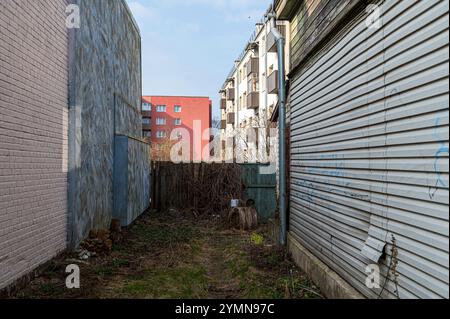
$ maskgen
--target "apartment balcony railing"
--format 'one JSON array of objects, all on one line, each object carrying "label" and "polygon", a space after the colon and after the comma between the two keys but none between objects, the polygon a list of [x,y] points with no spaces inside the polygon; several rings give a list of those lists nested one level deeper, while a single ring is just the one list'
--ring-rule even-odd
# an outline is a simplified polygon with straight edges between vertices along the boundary
[{"label": "apartment balcony railing", "polygon": [[259,58],[251,58],[248,62],[246,67],[247,71],[247,76],[254,74],[258,75],[259,73]]},{"label": "apartment balcony railing", "polygon": [[235,99],[235,89],[233,88],[228,88],[226,92],[226,99],[230,101],[234,101]]},{"label": "apartment balcony railing", "polygon": [[150,131],[151,129],[151,125],[149,124],[143,124],[142,126],[142,130],[146,131]]},{"label": "apartment balcony railing", "polygon": [[142,111],[142,117],[151,118],[152,114],[152,112],[150,111]]},{"label": "apartment balcony railing", "polygon": [[227,123],[229,124],[233,124],[234,126],[235,122],[235,113],[231,112],[232,113],[228,113],[227,116]]},{"label": "apartment balcony railing", "polygon": [[276,70],[269,75],[267,82],[268,80],[267,86],[268,94],[278,94],[278,88],[279,90],[278,83],[278,71]]},{"label": "apartment balcony railing", "polygon": [[260,96],[259,92],[252,92],[247,94],[247,108],[250,109],[258,109],[259,107],[259,96]]},{"label": "apartment balcony railing", "polygon": [[221,109],[225,110],[226,108],[226,104],[227,100],[223,98],[222,98],[220,102],[220,109]]}]

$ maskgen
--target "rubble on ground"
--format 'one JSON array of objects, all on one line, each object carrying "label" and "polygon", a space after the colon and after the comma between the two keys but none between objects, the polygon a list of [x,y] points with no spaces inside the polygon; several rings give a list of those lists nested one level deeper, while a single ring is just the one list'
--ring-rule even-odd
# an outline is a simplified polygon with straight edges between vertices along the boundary
[{"label": "rubble on ground", "polygon": [[123,237],[119,220],[113,219],[111,223],[110,230],[100,230],[94,229],[89,232],[89,237],[80,244],[81,251],[80,251],[78,256],[80,260],[86,260],[93,256],[100,255],[108,255],[111,253],[113,244],[118,243],[122,241]]}]

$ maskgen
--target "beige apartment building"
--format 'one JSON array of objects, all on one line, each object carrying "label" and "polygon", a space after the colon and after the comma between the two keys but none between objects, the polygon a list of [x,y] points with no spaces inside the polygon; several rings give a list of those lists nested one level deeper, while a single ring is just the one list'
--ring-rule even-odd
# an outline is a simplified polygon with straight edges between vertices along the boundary
[{"label": "beige apartment building", "polygon": [[[276,111],[278,99],[278,61],[275,40],[270,32],[272,26],[266,14],[260,22],[256,24],[254,31],[229,73],[219,93],[221,97],[221,121],[222,159],[227,161],[234,160],[238,162],[275,162],[277,157],[277,138],[276,129],[272,130],[272,136],[269,128],[276,128],[277,123],[272,120]],[[285,38],[290,35],[285,31],[289,28],[289,21],[280,21],[276,23],[276,27]],[[289,48],[286,44],[286,61],[289,61]],[[288,38],[285,43],[290,43]]]}]

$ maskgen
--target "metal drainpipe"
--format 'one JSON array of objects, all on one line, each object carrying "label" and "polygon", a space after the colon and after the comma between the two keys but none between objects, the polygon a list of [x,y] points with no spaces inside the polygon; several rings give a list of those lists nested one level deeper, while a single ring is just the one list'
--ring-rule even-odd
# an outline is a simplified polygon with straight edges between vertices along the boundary
[{"label": "metal drainpipe", "polygon": [[[240,82],[240,76],[239,69],[240,61],[235,60],[236,66],[236,80],[235,87],[236,95],[235,93],[236,109],[236,113],[235,117],[236,121],[235,126],[234,136],[236,136],[236,134],[240,134],[239,112],[240,108],[240,94],[239,90]],[[237,147],[237,143],[233,143],[234,151],[233,149],[234,159],[236,161],[237,157],[236,151],[240,149]],[[235,141],[235,137],[233,137],[234,142]]]},{"label": "metal drainpipe", "polygon": [[286,199],[286,149],[285,138],[286,116],[286,111],[285,107],[286,101],[286,94],[285,89],[286,85],[285,80],[285,40],[278,30],[276,28],[276,17],[274,13],[268,14],[272,22],[271,32],[275,38],[277,44],[278,66],[279,99],[279,175],[279,194],[280,198],[279,202],[280,218],[280,241],[281,245],[285,246],[287,242],[287,217],[286,206],[287,208]]},{"label": "metal drainpipe", "polygon": [[[265,112],[264,118],[264,122],[267,127],[269,121],[268,118],[269,118],[268,113],[268,75],[269,77],[268,70],[268,56],[267,39],[269,32],[268,33],[269,27],[269,23],[266,18],[265,25],[265,31],[264,29],[265,37],[265,49],[264,47],[265,53],[265,68],[264,72],[265,76],[265,103],[264,114]],[[264,135],[267,142],[267,129],[264,133]],[[266,152],[267,149],[263,150]]]}]

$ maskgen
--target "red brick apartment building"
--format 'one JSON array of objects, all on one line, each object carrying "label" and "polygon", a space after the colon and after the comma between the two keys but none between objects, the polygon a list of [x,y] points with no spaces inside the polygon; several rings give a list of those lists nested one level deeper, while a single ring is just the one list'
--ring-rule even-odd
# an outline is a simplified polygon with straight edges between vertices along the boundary
[{"label": "red brick apartment building", "polygon": [[[211,128],[212,116],[212,102],[209,97],[166,96],[143,96],[142,101],[143,127],[143,136],[151,141],[152,145],[156,147],[163,145],[170,141],[172,132],[185,140],[189,137],[189,142],[191,153],[190,160],[206,160],[206,156],[202,156],[202,151],[208,144],[210,140],[210,135],[208,130]],[[194,137],[196,142],[194,144]]]}]

